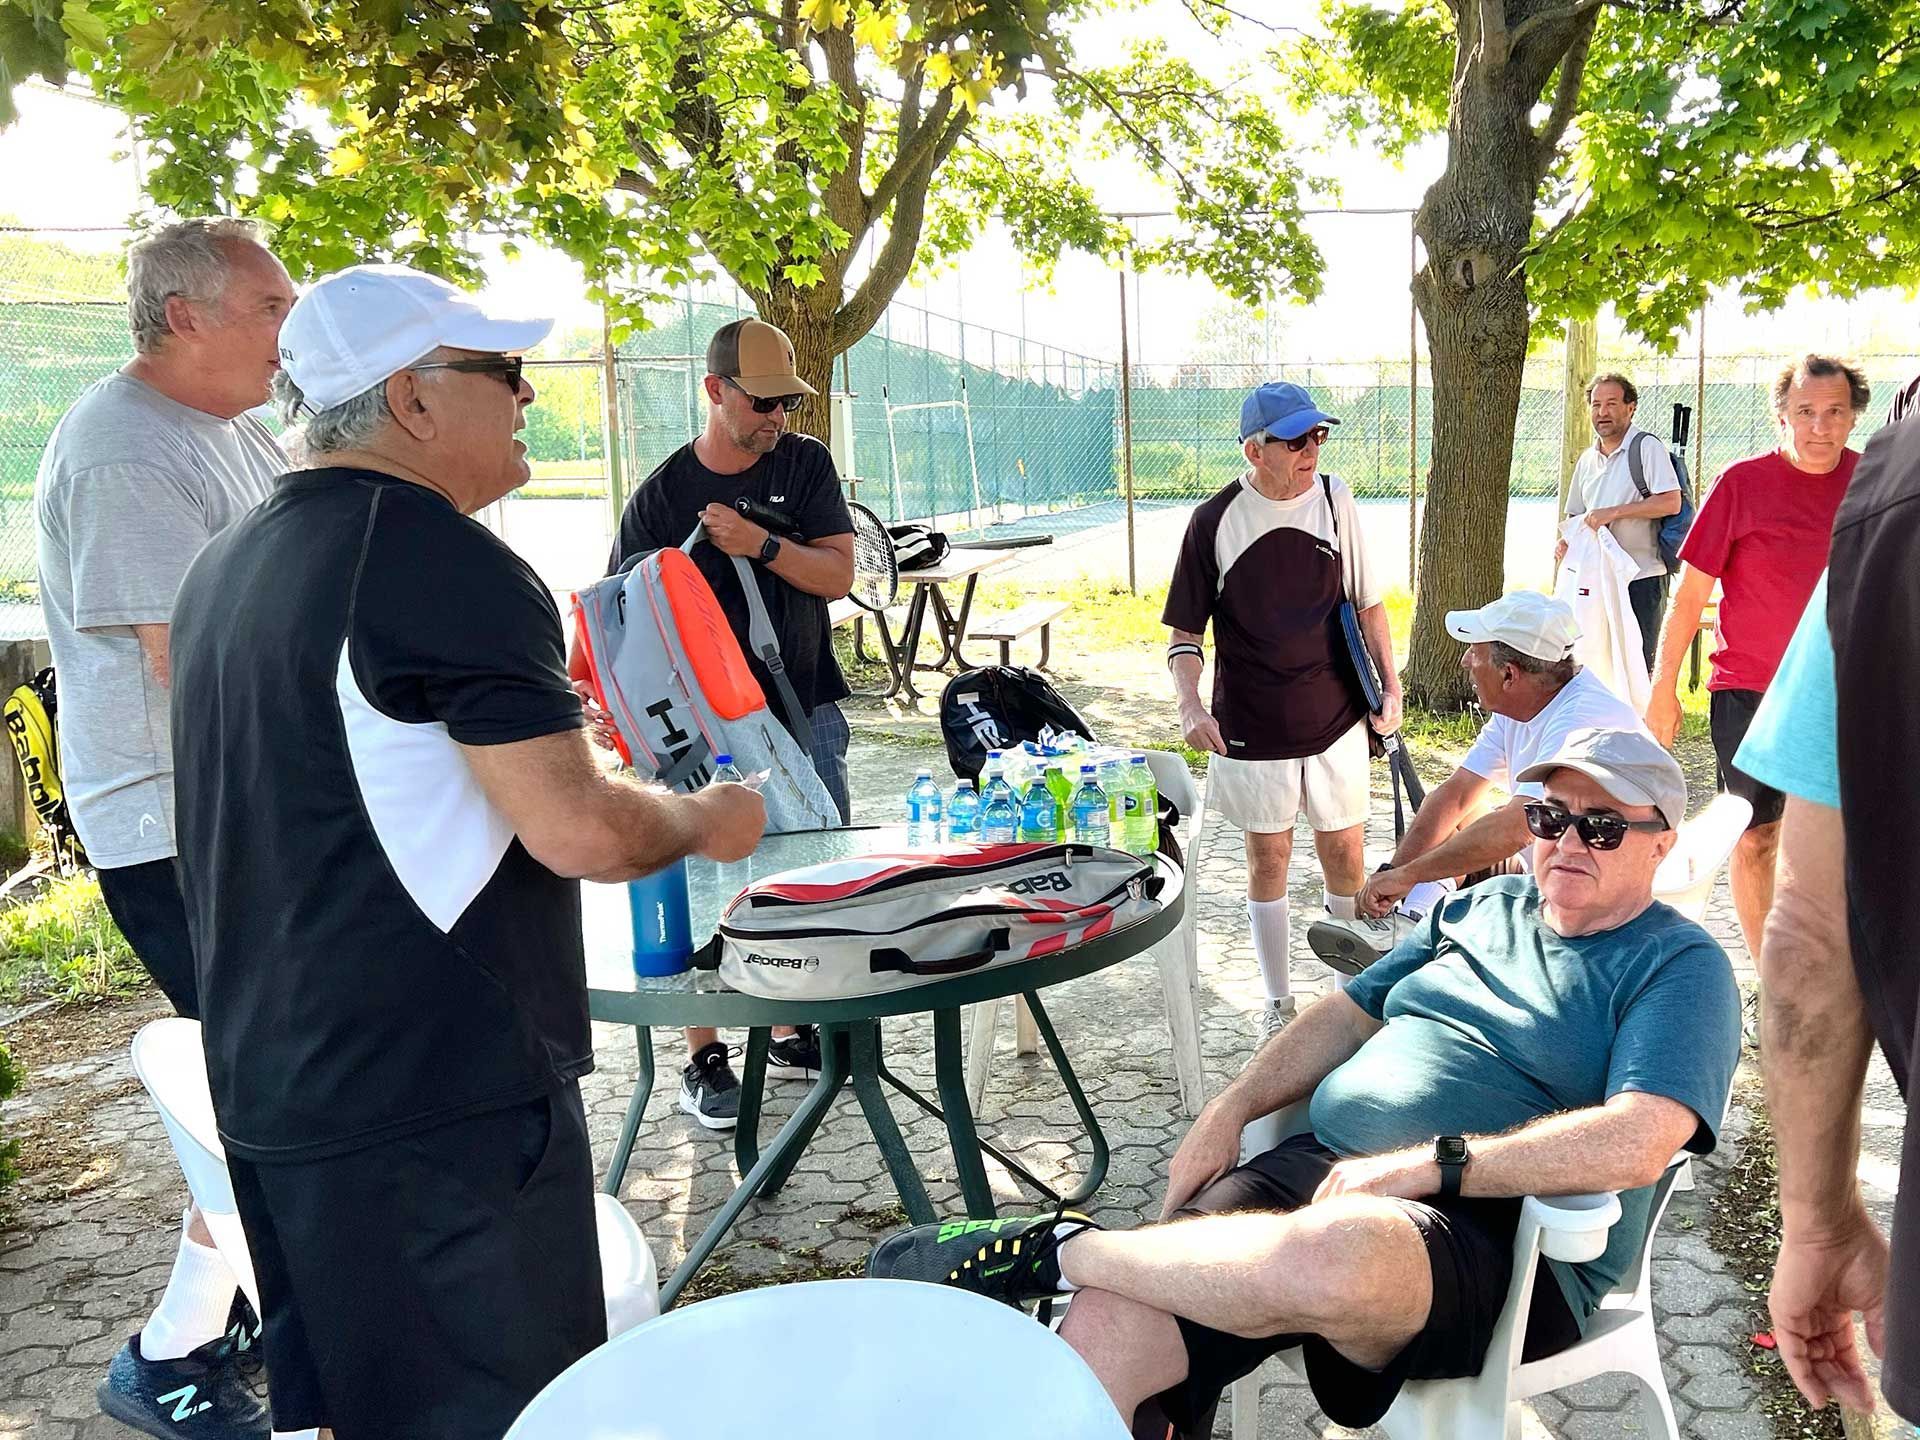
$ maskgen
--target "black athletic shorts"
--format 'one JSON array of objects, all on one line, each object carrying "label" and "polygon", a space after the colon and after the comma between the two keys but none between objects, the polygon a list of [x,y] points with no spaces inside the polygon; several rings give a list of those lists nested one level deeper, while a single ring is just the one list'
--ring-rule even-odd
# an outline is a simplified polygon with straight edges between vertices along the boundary
[{"label": "black athletic shorts", "polygon": [[497,1440],[549,1380],[606,1338],[589,1141],[577,1084],[542,1099],[470,1117],[340,1156],[294,1163],[253,1163],[229,1156],[229,1169],[261,1296],[273,1427],[278,1432],[330,1426],[339,1440]]},{"label": "black athletic shorts", "polygon": [[[1335,1423],[1361,1430],[1376,1423],[1388,1411],[1404,1381],[1478,1375],[1509,1288],[1520,1199],[1437,1198],[1400,1202],[1423,1236],[1432,1273],[1432,1303],[1427,1325],[1381,1372],[1369,1371],[1348,1360],[1317,1335],[1286,1334],[1255,1338],[1235,1336],[1177,1317],[1188,1358],[1188,1378],[1155,1399],[1181,1435],[1200,1435],[1223,1390],[1282,1350],[1303,1346],[1310,1385],[1321,1410]],[[1339,1158],[1310,1134],[1293,1136],[1213,1183],[1177,1214],[1187,1216],[1259,1210],[1288,1212],[1305,1206]],[[1538,1267],[1522,1355],[1529,1361],[1556,1353],[1580,1339],[1580,1328],[1546,1263]]]},{"label": "black athletic shorts", "polygon": [[1747,799],[1754,809],[1748,828],[1779,822],[1783,817],[1785,797],[1781,791],[1765,784],[1734,765],[1734,758],[1764,697],[1764,691],[1724,689],[1713,691],[1710,696],[1710,730],[1716,757],[1716,777],[1719,790]]},{"label": "black athletic shorts", "polygon": [[97,869],[96,874],[107,909],[151,977],[182,1018],[200,1019],[196,970],[188,932],[186,912],[173,857],[135,865]]}]

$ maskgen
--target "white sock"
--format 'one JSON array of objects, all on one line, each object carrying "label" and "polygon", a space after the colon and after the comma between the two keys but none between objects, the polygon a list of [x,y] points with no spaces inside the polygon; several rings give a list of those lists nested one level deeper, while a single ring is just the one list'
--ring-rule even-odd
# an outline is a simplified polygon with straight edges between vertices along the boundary
[{"label": "white sock", "polygon": [[1358,895],[1337,895],[1328,890],[1323,890],[1323,904],[1329,916],[1337,919],[1352,920],[1358,918],[1356,904]]},{"label": "white sock", "polygon": [[1246,905],[1253,946],[1269,1003],[1291,997],[1289,966],[1290,938],[1290,901],[1284,897],[1271,901],[1248,900]]},{"label": "white sock", "polygon": [[1415,919],[1421,918],[1457,888],[1451,879],[1417,883],[1402,900],[1397,908],[1404,914]]},{"label": "white sock", "polygon": [[197,1244],[186,1235],[186,1211],[177,1255],[164,1295],[140,1333],[140,1355],[149,1360],[178,1359],[223,1334],[238,1283],[233,1272],[216,1248]]}]

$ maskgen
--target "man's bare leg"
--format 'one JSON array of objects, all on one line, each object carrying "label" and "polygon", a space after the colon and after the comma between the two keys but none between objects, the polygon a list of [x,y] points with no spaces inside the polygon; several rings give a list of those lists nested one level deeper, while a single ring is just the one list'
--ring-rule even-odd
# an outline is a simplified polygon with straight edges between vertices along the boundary
[{"label": "man's bare leg", "polygon": [[1751,955],[1757,958],[1760,953],[1766,919],[1773,903],[1780,830],[1780,824],[1776,822],[1749,828],[1736,843],[1730,866],[1730,887],[1743,937]]},{"label": "man's bare leg", "polygon": [[1329,896],[1351,897],[1357,894],[1364,882],[1364,823],[1336,831],[1314,831],[1314,843]]},{"label": "man's bare leg", "polygon": [[1174,1314],[1241,1337],[1312,1332],[1357,1365],[1376,1369],[1388,1363],[1424,1327],[1432,1304],[1431,1271],[1422,1234],[1398,1202],[1366,1196],[1344,1196],[1287,1214],[1257,1212],[1199,1217],[1130,1231],[1091,1231],[1071,1238],[1057,1252],[1062,1274],[1079,1288],[1060,1333],[1091,1366],[1127,1420],[1144,1400],[1186,1377],[1186,1365]]}]

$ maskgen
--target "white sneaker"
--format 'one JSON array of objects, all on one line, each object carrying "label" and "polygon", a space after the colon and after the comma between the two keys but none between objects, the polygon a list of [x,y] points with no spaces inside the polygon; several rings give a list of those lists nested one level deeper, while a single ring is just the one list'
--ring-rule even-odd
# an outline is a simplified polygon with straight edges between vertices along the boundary
[{"label": "white sneaker", "polygon": [[1388,953],[1413,930],[1417,922],[1394,912],[1383,918],[1342,919],[1329,916],[1311,925],[1307,933],[1307,943],[1314,955],[1334,970],[1355,977]]},{"label": "white sneaker", "polygon": [[1296,1018],[1297,1005],[1294,997],[1288,996],[1280,999],[1270,999],[1265,1002],[1261,1015],[1256,1049],[1262,1047]]}]

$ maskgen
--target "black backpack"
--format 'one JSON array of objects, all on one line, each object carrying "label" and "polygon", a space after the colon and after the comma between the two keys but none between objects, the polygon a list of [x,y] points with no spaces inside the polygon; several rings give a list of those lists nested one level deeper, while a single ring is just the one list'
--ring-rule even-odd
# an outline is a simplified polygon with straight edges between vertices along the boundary
[{"label": "black backpack", "polygon": [[923,524],[915,523],[902,523],[886,526],[894,547],[898,569],[904,572],[932,567],[945,558],[951,549],[948,536]]},{"label": "black backpack", "polygon": [[1010,749],[1027,740],[1036,740],[1043,728],[1050,726],[1057,731],[1071,730],[1090,740],[1096,739],[1088,722],[1040,672],[1026,667],[994,665],[963,672],[949,682],[943,692],[940,709],[941,727],[950,763],[956,777],[978,780],[990,749]]}]

